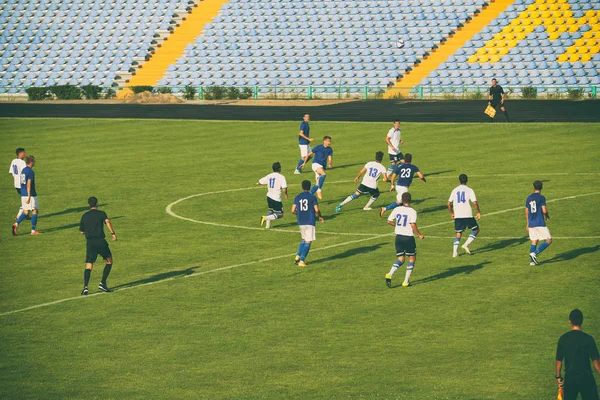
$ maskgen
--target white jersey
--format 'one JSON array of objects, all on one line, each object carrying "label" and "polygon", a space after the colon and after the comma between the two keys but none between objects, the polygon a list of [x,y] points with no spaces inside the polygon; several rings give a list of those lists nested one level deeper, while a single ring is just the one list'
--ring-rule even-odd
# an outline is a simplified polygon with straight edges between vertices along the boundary
[{"label": "white jersey", "polygon": [[22,170],[26,167],[26,163],[22,159],[16,158],[11,162],[11,164],[9,170],[9,174],[13,175],[14,183],[14,187],[18,189],[22,188],[21,187],[20,176]]},{"label": "white jersey", "polygon": [[475,193],[472,189],[465,185],[458,185],[452,192],[448,201],[449,202],[453,203],[453,207],[454,213],[455,218],[472,218],[473,216],[472,210],[470,202],[475,202],[477,201]]},{"label": "white jersey", "polygon": [[390,138],[390,142],[396,149],[396,151],[393,150],[391,146],[388,146],[388,153],[394,155],[400,153],[400,149],[401,133],[400,129],[396,130],[395,128],[391,128],[388,132],[387,137]]},{"label": "white jersey", "polygon": [[368,163],[363,167],[367,170],[362,180],[361,184],[369,188],[373,189],[377,189],[377,182],[380,177],[386,172],[386,168],[382,164],[378,162],[373,161]]},{"label": "white jersey", "polygon": [[282,199],[282,189],[287,188],[287,183],[285,177],[279,173],[274,172],[259,180],[259,183],[268,186],[267,196],[272,199],[281,203]]},{"label": "white jersey", "polygon": [[388,221],[395,221],[395,232],[397,235],[408,236],[414,236],[414,233],[411,224],[416,224],[417,218],[417,213],[412,207],[399,206],[394,209],[388,218]]}]

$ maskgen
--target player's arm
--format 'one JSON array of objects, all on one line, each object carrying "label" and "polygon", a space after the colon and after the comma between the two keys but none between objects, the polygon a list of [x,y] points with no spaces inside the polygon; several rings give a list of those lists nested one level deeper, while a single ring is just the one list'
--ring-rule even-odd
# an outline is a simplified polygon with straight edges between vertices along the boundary
[{"label": "player's arm", "polygon": [[529,211],[527,207],[525,207],[526,224],[526,230],[529,230],[529,224],[528,226],[529,216]]},{"label": "player's arm", "polygon": [[308,159],[315,153],[311,151],[304,157],[303,158],[303,163],[301,167],[302,168],[304,168],[305,165],[308,160]]},{"label": "player's arm", "polygon": [[311,142],[315,139],[309,137],[305,135],[304,130],[300,130],[299,135],[301,137],[310,142]]},{"label": "player's arm", "polygon": [[478,221],[481,217],[480,208],[478,203],[477,201],[473,201],[473,205],[475,208],[477,212],[475,219],[476,218]]},{"label": "player's arm", "polygon": [[324,222],[324,218],[322,216],[319,208],[317,204],[315,204],[314,207],[315,212],[318,217],[320,222],[322,223]]},{"label": "player's arm", "polygon": [[31,184],[32,180],[30,179],[28,179],[27,182],[26,187],[27,185],[27,192],[28,196],[27,197],[26,204],[28,204],[30,203],[31,195]]},{"label": "player's arm", "polygon": [[264,185],[268,184],[268,182],[267,177],[264,177],[260,179],[256,184],[257,185]]},{"label": "player's arm", "polygon": [[416,223],[411,223],[411,226],[414,233],[418,235],[418,236],[421,240],[424,239],[424,236],[419,230]]},{"label": "player's arm", "polygon": [[328,156],[328,169],[332,169],[332,156]]},{"label": "player's arm", "polygon": [[392,144],[389,136],[387,136],[386,135],[385,140],[389,147],[393,149],[394,152],[397,152],[397,150],[393,144]]},{"label": "player's arm", "polygon": [[563,386],[563,378],[561,377],[562,361],[560,360],[556,360],[555,369],[556,377],[559,388]]},{"label": "player's arm", "polygon": [[285,199],[288,199],[288,194],[287,187],[283,187],[285,188],[282,188],[283,193],[285,197]]},{"label": "player's arm", "polygon": [[397,170],[395,169],[394,169],[390,178],[390,185],[391,183],[390,192],[391,192],[395,190],[395,181],[398,175],[397,174],[395,171]]},{"label": "player's arm", "polygon": [[79,228],[80,234],[85,235],[85,233],[83,223],[83,216],[80,221],[80,225]]},{"label": "player's arm", "polygon": [[381,175],[383,175],[383,179],[386,183],[387,182],[390,180],[388,176],[387,177],[387,172],[385,172]]},{"label": "player's arm", "polygon": [[447,207],[451,216],[451,219],[454,219],[454,214],[452,206],[452,202],[448,201],[447,203]]},{"label": "player's arm", "polygon": [[424,183],[426,183],[426,179],[423,174],[419,171],[416,172],[418,173],[416,173],[419,178]]},{"label": "player's arm", "polygon": [[362,175],[366,172],[366,168],[364,166],[359,172],[355,179],[354,178],[354,182],[356,182],[357,183]]},{"label": "player's arm", "polygon": [[490,87],[488,98],[489,102],[488,100],[488,104],[491,104],[491,100],[493,99],[492,92],[492,88]]},{"label": "player's arm", "polygon": [[110,220],[111,219],[106,218],[105,220],[105,224],[106,224],[112,236],[112,240],[115,241],[117,240],[116,232],[115,231]]},{"label": "player's arm", "polygon": [[546,205],[541,206],[542,212],[546,220],[549,220],[550,219],[548,211]]}]

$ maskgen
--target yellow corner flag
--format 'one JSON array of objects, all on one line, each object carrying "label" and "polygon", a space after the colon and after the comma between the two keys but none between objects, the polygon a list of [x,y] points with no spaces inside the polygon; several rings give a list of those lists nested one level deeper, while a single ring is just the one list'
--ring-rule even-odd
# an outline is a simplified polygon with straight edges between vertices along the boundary
[{"label": "yellow corner flag", "polygon": [[[488,105],[485,110],[484,113],[488,115],[490,118],[494,118],[494,117],[496,113],[496,109],[490,105]],[[562,400],[562,398],[560,399]]]},{"label": "yellow corner flag", "polygon": [[557,400],[563,400],[563,388],[559,388],[558,391]]}]

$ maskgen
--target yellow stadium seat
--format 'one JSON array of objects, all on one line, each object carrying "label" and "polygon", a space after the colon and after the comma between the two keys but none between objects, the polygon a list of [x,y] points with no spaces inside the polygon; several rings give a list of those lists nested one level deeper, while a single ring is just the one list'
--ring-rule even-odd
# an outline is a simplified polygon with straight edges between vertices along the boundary
[{"label": "yellow stadium seat", "polygon": [[498,49],[498,54],[502,56],[507,55],[510,49],[507,47],[503,47]]},{"label": "yellow stadium seat", "polygon": [[557,59],[558,62],[566,62],[568,59],[568,55],[566,54],[561,54]]},{"label": "yellow stadium seat", "polygon": [[566,4],[567,2],[567,0],[556,0],[556,3],[561,4]]},{"label": "yellow stadium seat", "polygon": [[595,16],[596,14],[595,10],[589,10],[585,13],[585,17],[586,17],[590,18]]},{"label": "yellow stadium seat", "polygon": [[554,24],[558,26],[566,24],[565,23],[565,19],[561,17],[557,17],[556,19],[555,17]]},{"label": "yellow stadium seat", "polygon": [[598,17],[594,16],[594,17],[589,18],[587,23],[589,24],[587,25],[597,25],[598,23]]},{"label": "yellow stadium seat", "polygon": [[536,0],[535,3],[538,7],[546,6],[547,1],[545,0]]},{"label": "yellow stadium seat", "polygon": [[594,45],[589,48],[589,53],[592,54],[596,54],[600,52],[600,47],[596,45]]},{"label": "yellow stadium seat", "polygon": [[551,14],[550,11],[543,11],[540,15],[540,16],[544,21],[544,23],[547,23],[547,21],[550,17]]},{"label": "yellow stadium seat", "polygon": [[490,63],[498,63],[500,61],[500,57],[498,55],[494,55],[490,57],[489,60]]},{"label": "yellow stadium seat", "polygon": [[595,32],[600,32],[600,24],[595,24],[591,26],[591,30]]},{"label": "yellow stadium seat", "polygon": [[542,18],[541,17],[537,17],[532,20],[532,24],[535,26],[538,26],[543,24]]},{"label": "yellow stadium seat", "polygon": [[565,23],[568,25],[576,25],[577,23],[576,19],[571,17],[566,17],[565,19]]},{"label": "yellow stadium seat", "polygon": [[548,6],[547,6],[544,1],[544,3],[540,4],[538,3],[536,8],[537,8],[538,11],[542,12],[548,10]]},{"label": "yellow stadium seat", "polygon": [[586,42],[586,40],[582,38],[575,40],[574,46],[579,47],[584,46],[584,45]]},{"label": "yellow stadium seat", "polygon": [[571,10],[567,10],[563,12],[563,17],[566,18],[573,18],[573,14]]},{"label": "yellow stadium seat", "polygon": [[577,54],[571,54],[569,58],[569,62],[573,63],[579,61],[580,56]]},{"label": "yellow stadium seat", "polygon": [[554,11],[558,10],[559,9],[559,5],[557,4],[552,4],[549,6],[549,10]]},{"label": "yellow stadium seat", "polygon": [[489,58],[487,55],[484,55],[479,57],[479,61],[477,62],[481,63],[485,63],[488,62]]},{"label": "yellow stadium seat", "polygon": [[566,53],[570,55],[573,54],[575,54],[577,52],[577,48],[574,46],[569,46],[571,47],[567,48]]},{"label": "yellow stadium seat", "polygon": [[579,31],[579,25],[575,24],[571,25],[568,25],[568,29],[567,31],[571,33],[574,33]]},{"label": "yellow stadium seat", "polygon": [[559,8],[562,11],[569,11],[570,9],[570,5],[568,4],[561,4]]},{"label": "yellow stadium seat", "polygon": [[478,62],[478,57],[477,55],[474,55],[470,56],[467,60],[468,63],[474,63]]},{"label": "yellow stadium seat", "polygon": [[547,26],[546,30],[548,33],[552,33],[557,31],[557,26],[553,25],[548,25],[550,26]]},{"label": "yellow stadium seat", "polygon": [[531,20],[528,18],[522,18],[524,19],[520,19],[520,23],[522,26],[526,26],[531,25]]},{"label": "yellow stadium seat", "polygon": [[558,39],[559,38],[559,34],[557,32],[553,32],[549,34],[548,39],[548,40],[553,41]]},{"label": "yellow stadium seat", "polygon": [[533,32],[535,28],[534,26],[530,25],[525,27],[524,28],[524,32],[528,34]]},{"label": "yellow stadium seat", "polygon": [[560,25],[557,27],[557,31],[561,33],[566,32],[568,28],[566,25]]},{"label": "yellow stadium seat", "polygon": [[501,48],[506,46],[506,42],[504,40],[500,40],[496,43],[495,47],[497,48]]},{"label": "yellow stadium seat", "polygon": [[587,54],[589,52],[589,48],[586,46],[583,46],[579,47],[577,52],[580,54]]},{"label": "yellow stadium seat", "polygon": [[513,48],[517,46],[517,40],[511,40],[507,41],[507,48]]},{"label": "yellow stadium seat", "polygon": [[588,39],[592,38],[594,34],[593,31],[587,31],[583,33],[582,37]]},{"label": "yellow stadium seat", "polygon": [[589,62],[591,59],[591,55],[589,54],[582,54],[580,58],[580,61],[583,62]]}]

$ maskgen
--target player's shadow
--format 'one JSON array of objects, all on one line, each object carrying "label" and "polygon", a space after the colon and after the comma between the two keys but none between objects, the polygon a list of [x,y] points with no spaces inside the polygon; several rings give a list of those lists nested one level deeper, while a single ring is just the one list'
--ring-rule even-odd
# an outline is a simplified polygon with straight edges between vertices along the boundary
[{"label": "player's shadow", "polygon": [[192,275],[198,269],[202,267],[198,266],[195,266],[186,269],[170,271],[162,273],[146,278],[123,284],[112,287],[114,289],[120,289],[137,286],[150,283],[166,280],[180,278],[185,276]]},{"label": "player's shadow", "polygon": [[341,253],[330,256],[325,258],[314,260],[310,262],[311,265],[328,262],[329,261],[336,261],[354,256],[372,252],[376,251],[386,244],[382,242],[377,244],[350,249]]},{"label": "player's shadow", "polygon": [[[71,229],[79,227],[79,223],[73,223],[75,224],[71,224],[54,227],[42,229],[40,229],[41,234],[42,233],[49,233],[58,231]],[[124,218],[124,216],[113,216],[115,217],[110,217],[111,221],[117,219]]]},{"label": "player's shadow", "polygon": [[[472,265],[453,267],[446,270],[437,274],[433,275],[411,282],[411,286],[430,283],[443,279],[449,278],[457,275],[462,274],[468,275],[475,271],[483,268],[486,264],[490,264],[490,261],[485,261],[478,264]],[[401,286],[401,283],[392,287],[395,288]]]},{"label": "player's shadow", "polygon": [[543,264],[560,262],[573,260],[582,255],[588,254],[596,252],[600,250],[600,245],[590,247],[580,248],[568,251],[558,254],[552,258],[548,260],[543,262]]},{"label": "player's shadow", "polygon": [[[437,175],[441,175],[447,173],[453,172],[456,170],[443,170],[445,171],[440,171],[428,173],[424,173],[425,177],[435,176]],[[457,178],[458,180],[458,177]]]},{"label": "player's shadow", "polygon": [[[41,214],[38,219],[47,218],[73,213],[79,213],[90,210],[89,206],[83,206],[81,207],[77,207],[66,209],[62,211],[52,213],[48,214]],[[100,204],[97,206],[102,207],[107,205],[109,204]]]},{"label": "player's shadow", "polygon": [[[298,225],[296,221],[296,216],[292,214],[294,221],[292,222],[283,223],[279,224],[273,224],[270,226],[274,229],[280,229],[293,227],[297,227]],[[336,218],[339,214],[340,213],[334,213],[327,215],[322,215],[325,220],[325,224],[329,221],[330,221]],[[317,220],[316,226],[317,230],[317,234],[319,229],[322,229],[326,226]]]},{"label": "player's shadow", "polygon": [[430,207],[417,211],[421,214],[430,213],[446,210],[447,210],[447,205],[440,205],[438,206]]},{"label": "player's shadow", "polygon": [[338,165],[334,165],[334,169],[340,169],[357,166],[364,166],[364,163],[355,163],[353,164],[348,164]]},{"label": "player's shadow", "polygon": [[524,237],[515,239],[514,238],[501,240],[496,242],[488,243],[484,246],[475,250],[477,254],[488,252],[505,249],[505,248],[519,246],[529,241],[528,237]]}]

